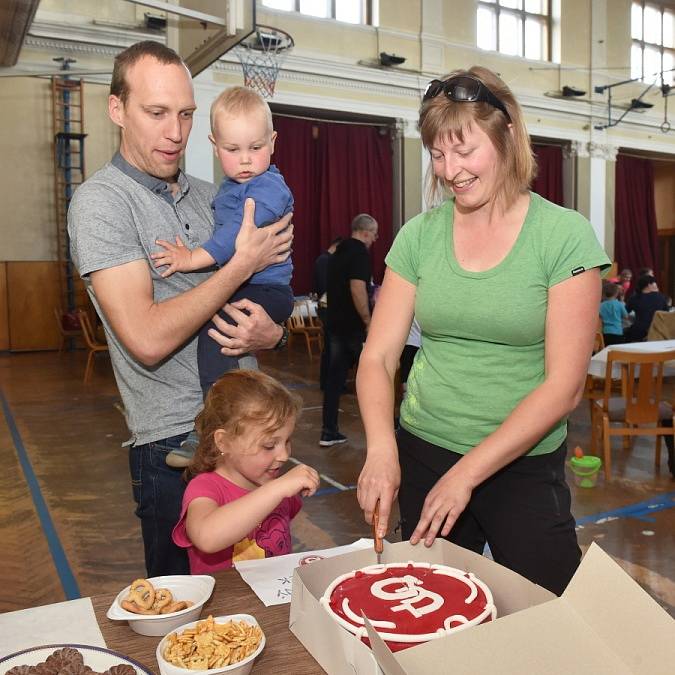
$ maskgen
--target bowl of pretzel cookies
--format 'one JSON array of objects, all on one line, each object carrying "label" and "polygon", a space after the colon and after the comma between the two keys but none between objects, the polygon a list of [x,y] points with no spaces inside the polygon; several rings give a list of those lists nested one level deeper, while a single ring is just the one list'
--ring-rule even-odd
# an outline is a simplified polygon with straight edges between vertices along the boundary
[{"label": "bowl of pretzel cookies", "polygon": [[163,636],[181,625],[198,619],[205,604],[212,594],[216,579],[208,575],[170,575],[144,579],[140,578],[135,580],[118,594],[107,613],[109,619],[127,621],[132,630],[142,635],[151,636]]}]

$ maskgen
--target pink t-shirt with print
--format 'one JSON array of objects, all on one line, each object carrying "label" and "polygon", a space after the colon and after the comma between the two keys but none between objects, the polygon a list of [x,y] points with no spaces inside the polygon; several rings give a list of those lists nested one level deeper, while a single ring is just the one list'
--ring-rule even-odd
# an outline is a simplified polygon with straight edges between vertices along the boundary
[{"label": "pink t-shirt with print", "polygon": [[238,543],[215,553],[205,553],[194,547],[188,537],[186,529],[186,515],[189,504],[196,498],[205,497],[211,499],[221,506],[244,496],[251,491],[240,487],[215,472],[201,473],[189,482],[183,497],[181,516],[173,531],[172,537],[175,544],[188,550],[190,569],[192,574],[209,573],[232,567],[233,563],[239,560],[262,558],[292,553],[290,527],[290,522],[302,508],[302,501],[299,496],[284,499],[266,518],[263,522]]}]

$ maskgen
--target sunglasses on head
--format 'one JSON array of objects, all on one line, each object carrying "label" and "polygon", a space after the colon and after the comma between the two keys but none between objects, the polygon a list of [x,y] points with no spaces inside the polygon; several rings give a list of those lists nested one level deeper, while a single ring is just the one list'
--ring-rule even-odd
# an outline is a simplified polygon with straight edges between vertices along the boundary
[{"label": "sunglasses on head", "polygon": [[485,102],[502,112],[510,123],[510,117],[503,103],[477,78],[467,75],[458,75],[443,81],[435,79],[429,83],[423,97],[423,102],[436,97],[443,93],[451,100],[458,103],[467,102]]}]

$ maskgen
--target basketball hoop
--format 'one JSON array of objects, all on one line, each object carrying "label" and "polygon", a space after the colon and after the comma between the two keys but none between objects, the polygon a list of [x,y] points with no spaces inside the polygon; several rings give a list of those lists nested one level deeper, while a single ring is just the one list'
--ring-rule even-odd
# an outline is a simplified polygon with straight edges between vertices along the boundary
[{"label": "basketball hoop", "polygon": [[290,49],[294,47],[294,41],[291,35],[280,29],[262,25],[257,25],[254,32],[237,45],[234,50],[242,65],[245,85],[255,90],[265,98],[273,98],[276,82],[282,62]]}]

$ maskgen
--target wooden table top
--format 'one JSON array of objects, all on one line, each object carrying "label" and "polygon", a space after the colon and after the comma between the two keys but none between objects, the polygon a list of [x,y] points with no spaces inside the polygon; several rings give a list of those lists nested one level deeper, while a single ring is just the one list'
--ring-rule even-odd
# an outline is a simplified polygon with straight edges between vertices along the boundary
[{"label": "wooden table top", "polygon": [[[262,653],[256,660],[252,669],[252,673],[291,673],[295,675],[315,675],[325,672],[288,628],[290,604],[265,607],[255,594],[234,569],[215,573],[216,584],[213,595],[204,608],[201,618],[206,618],[210,613],[214,616],[239,613],[247,613],[253,615],[261,626],[266,638],[266,645]],[[131,630],[125,621],[110,621],[105,615],[117,594],[96,595],[91,598],[98,623],[108,648],[117,651],[138,661],[155,673],[159,673],[155,652],[161,637],[148,637],[140,635]]]}]

